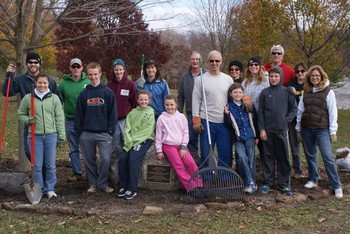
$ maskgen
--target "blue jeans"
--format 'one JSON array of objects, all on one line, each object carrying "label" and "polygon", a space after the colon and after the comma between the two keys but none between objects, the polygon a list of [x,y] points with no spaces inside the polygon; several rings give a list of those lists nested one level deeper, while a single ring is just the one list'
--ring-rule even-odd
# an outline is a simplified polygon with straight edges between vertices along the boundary
[{"label": "blue jeans", "polygon": [[141,168],[146,154],[152,143],[152,140],[146,140],[145,142],[141,143],[139,149],[135,149],[133,148],[127,152],[127,151],[123,150],[119,157],[119,184],[120,188],[123,188],[129,191],[136,192]]},{"label": "blue jeans", "polygon": [[198,155],[198,144],[199,134],[197,133],[193,130],[193,126],[192,115],[187,115],[188,124],[189,132],[189,137],[188,150],[192,153],[194,153]]},{"label": "blue jeans", "polygon": [[[232,168],[232,145],[231,134],[229,129],[225,127],[224,123],[217,123],[209,122],[210,128],[211,140],[213,151],[216,144],[217,148],[218,156],[218,166],[222,166]],[[200,134],[200,139],[201,159],[203,164],[209,153],[209,145],[207,127],[206,120],[202,119],[201,122],[205,130]],[[208,167],[207,162],[201,166]]]},{"label": "blue jeans", "polygon": [[[103,189],[108,186],[109,178],[109,174],[110,162],[112,151],[112,137],[107,133],[102,132],[98,133],[83,131],[79,138],[81,146],[82,153],[84,157],[85,164],[87,177],[88,177],[89,185],[94,187],[98,189]],[[98,163],[97,154],[97,147],[98,147],[100,159]]]},{"label": "blue jeans", "polygon": [[79,145],[79,137],[74,130],[74,120],[66,120],[65,123],[66,133],[67,139],[69,146],[69,156],[71,161],[72,169],[73,173],[75,174],[82,175],[82,171],[80,158]]},{"label": "blue jeans", "polygon": [[248,186],[252,184],[252,183],[256,184],[256,169],[255,148],[255,142],[254,138],[252,138],[246,141],[236,141],[234,142],[236,151],[238,155],[237,160],[238,165],[239,173],[243,179],[245,186]]},{"label": "blue jeans", "polygon": [[[38,183],[44,194],[50,191],[55,191],[55,187],[57,182],[56,171],[56,150],[58,138],[57,132],[52,134],[40,135],[35,135],[35,152],[34,157],[35,155],[34,166],[34,181]],[[28,145],[31,145],[31,133],[28,136]],[[43,165],[45,170],[45,176],[43,176]]]},{"label": "blue jeans", "polygon": [[335,161],[333,157],[332,152],[330,137],[329,129],[317,129],[301,128],[301,133],[303,141],[302,141],[306,159],[308,166],[308,171],[309,181],[317,183],[319,178],[318,165],[317,145],[319,149],[324,163],[324,164],[327,175],[332,188],[333,190],[340,188],[341,184],[339,178]]}]

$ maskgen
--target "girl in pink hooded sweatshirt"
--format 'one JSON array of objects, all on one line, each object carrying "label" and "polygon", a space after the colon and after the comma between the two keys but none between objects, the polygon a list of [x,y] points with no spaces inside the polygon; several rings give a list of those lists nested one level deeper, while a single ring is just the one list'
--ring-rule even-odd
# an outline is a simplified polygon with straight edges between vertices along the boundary
[{"label": "girl in pink hooded sweatshirt", "polygon": [[158,118],[156,126],[156,131],[155,146],[158,160],[161,160],[165,154],[179,178],[186,191],[189,191],[193,189],[202,187],[202,180],[195,178],[189,186],[188,183],[192,175],[198,168],[187,148],[187,145],[189,140],[188,125],[186,117],[181,113],[177,111],[177,98],[173,95],[168,95],[164,101],[165,111]]}]

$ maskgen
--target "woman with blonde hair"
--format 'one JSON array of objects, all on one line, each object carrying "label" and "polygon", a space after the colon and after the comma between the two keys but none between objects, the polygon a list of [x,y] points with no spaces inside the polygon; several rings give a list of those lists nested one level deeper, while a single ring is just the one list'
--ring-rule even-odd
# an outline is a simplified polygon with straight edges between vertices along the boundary
[{"label": "woman with blonde hair", "polygon": [[329,80],[327,75],[320,65],[313,65],[308,71],[305,78],[304,87],[304,92],[298,104],[297,121],[296,129],[298,140],[302,142],[308,166],[308,181],[303,187],[310,189],[317,187],[319,176],[317,147],[318,147],[322,157],[327,175],[336,198],[343,198],[343,193],[335,161],[333,157],[331,143],[334,143],[337,139],[336,134],[338,126],[337,121],[337,111],[336,100],[334,92],[329,86]]}]

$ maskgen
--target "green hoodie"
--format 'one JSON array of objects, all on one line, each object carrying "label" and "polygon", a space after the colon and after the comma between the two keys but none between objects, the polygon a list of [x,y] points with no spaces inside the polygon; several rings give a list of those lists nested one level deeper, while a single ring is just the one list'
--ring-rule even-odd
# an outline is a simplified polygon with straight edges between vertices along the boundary
[{"label": "green hoodie", "polygon": [[59,89],[63,97],[64,101],[64,112],[66,119],[70,120],[74,119],[77,99],[80,93],[85,87],[86,85],[90,84],[90,82],[87,77],[85,73],[83,72],[79,81],[74,81],[71,74],[64,74],[63,76],[63,80],[59,85]]},{"label": "green hoodie", "polygon": [[133,147],[147,140],[147,139],[154,140],[155,118],[154,110],[150,107],[145,108],[141,108],[138,106],[129,113],[126,118],[126,123],[124,135],[124,150],[129,151]]}]

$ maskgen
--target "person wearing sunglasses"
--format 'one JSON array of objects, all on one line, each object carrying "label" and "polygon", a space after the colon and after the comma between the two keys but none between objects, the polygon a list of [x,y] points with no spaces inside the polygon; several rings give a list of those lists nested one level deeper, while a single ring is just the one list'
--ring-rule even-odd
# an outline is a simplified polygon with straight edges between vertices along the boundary
[{"label": "person wearing sunglasses", "polygon": [[268,72],[270,71],[271,67],[275,66],[279,66],[282,68],[284,75],[284,79],[282,85],[285,86],[294,76],[294,71],[292,67],[283,62],[284,54],[284,48],[280,45],[273,45],[270,51],[272,62],[266,63],[264,66],[265,70]]},{"label": "person wearing sunglasses", "polygon": [[83,66],[82,61],[78,58],[74,58],[70,60],[69,66],[70,74],[64,74],[63,79],[59,86],[61,92],[64,99],[65,128],[69,147],[69,156],[71,163],[73,175],[68,178],[68,182],[75,182],[82,179],[82,170],[81,165],[79,143],[79,139],[78,135],[74,132],[74,122],[76,105],[77,99],[80,93],[90,82],[87,77],[83,70]]},{"label": "person wearing sunglasses", "polygon": [[[226,128],[224,121],[224,109],[228,102],[228,89],[234,82],[230,76],[222,72],[221,73],[222,60],[222,56],[220,52],[215,49],[208,54],[208,71],[201,76],[200,79],[195,79],[192,97],[192,104],[193,126],[195,132],[200,133],[200,149],[202,162],[204,162],[209,153],[209,145],[206,116],[206,112],[207,110],[208,121],[210,125],[210,131],[211,139],[213,143],[212,148],[216,146],[218,154],[218,162],[219,166],[226,166],[231,168],[232,164],[232,145],[230,129]],[[207,102],[204,102],[203,96],[204,94]],[[206,161],[204,167],[206,167],[208,161]],[[203,92],[202,85],[205,87]]]},{"label": "person wearing sunglasses", "polygon": [[[248,95],[251,97],[253,104],[257,111],[258,111],[259,107],[259,97],[262,90],[270,86],[268,75],[264,68],[261,64],[261,60],[259,56],[252,56],[248,61],[247,65],[248,67],[246,70],[242,84],[244,90],[244,94]],[[259,152],[258,156],[257,157],[258,159],[259,157],[262,162],[264,159],[264,154],[262,141],[258,141],[257,145]],[[238,162],[238,157],[237,160]]]},{"label": "person wearing sunglasses", "polygon": [[[8,80],[10,76],[11,78],[9,92],[9,96],[14,96],[18,93],[20,94],[20,98],[23,99],[25,95],[31,93],[33,89],[36,85],[35,80],[40,72],[41,64],[41,59],[40,55],[34,52],[29,52],[26,57],[26,66],[27,70],[25,73],[15,76],[16,71],[14,66],[9,65],[6,71],[5,75],[5,79],[2,88],[2,92],[4,96],[6,96],[7,90]],[[56,94],[62,102],[63,100],[62,96],[54,79],[49,77],[48,81],[49,89],[52,93]],[[24,125],[23,134],[24,149],[25,155],[30,162],[30,154],[29,147],[27,143],[28,131],[28,125]]]},{"label": "person wearing sunglasses", "polygon": [[[288,132],[290,149],[292,157],[292,167],[294,172],[295,173],[291,176],[298,179],[303,177],[303,173],[301,164],[301,160],[300,143],[297,138],[297,133],[295,129],[296,123],[296,116],[292,122],[288,123],[289,130]],[[295,77],[290,81],[286,84],[289,93],[295,96],[295,98],[298,105],[301,96],[303,93],[304,79],[308,68],[306,64],[300,61],[295,67],[295,73],[296,77]]]},{"label": "person wearing sunglasses", "polygon": [[243,65],[240,61],[236,60],[234,60],[230,62],[228,68],[229,75],[231,76],[235,83],[239,83],[241,84],[243,80],[242,76],[243,72]]}]

